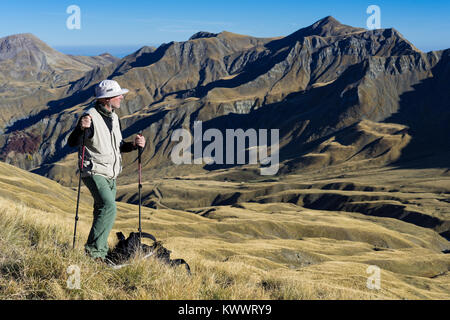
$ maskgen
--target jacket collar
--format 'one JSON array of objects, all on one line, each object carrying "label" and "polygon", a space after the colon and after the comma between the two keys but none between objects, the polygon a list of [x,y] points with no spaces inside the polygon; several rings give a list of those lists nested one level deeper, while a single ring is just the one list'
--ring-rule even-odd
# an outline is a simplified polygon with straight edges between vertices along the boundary
[{"label": "jacket collar", "polygon": [[112,111],[107,110],[105,107],[97,102],[95,105],[96,110],[102,115],[111,118],[114,112],[114,110]]}]

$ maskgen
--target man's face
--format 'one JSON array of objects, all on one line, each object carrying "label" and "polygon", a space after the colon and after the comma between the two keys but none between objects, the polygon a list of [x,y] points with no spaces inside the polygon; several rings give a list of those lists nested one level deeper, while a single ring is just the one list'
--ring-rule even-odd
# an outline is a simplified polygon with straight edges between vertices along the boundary
[{"label": "man's face", "polygon": [[124,97],[122,96],[124,95],[121,95],[114,97],[109,100],[110,105],[113,109],[117,109],[120,108],[121,101],[122,101]]}]

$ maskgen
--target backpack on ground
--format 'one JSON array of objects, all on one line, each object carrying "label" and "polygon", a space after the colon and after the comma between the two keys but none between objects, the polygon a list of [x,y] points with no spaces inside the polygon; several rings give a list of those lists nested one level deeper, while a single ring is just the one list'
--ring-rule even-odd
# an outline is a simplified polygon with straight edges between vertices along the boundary
[{"label": "backpack on ground", "polygon": [[170,259],[171,251],[167,249],[162,245],[161,241],[157,241],[155,237],[151,234],[142,232],[141,234],[142,238],[147,238],[153,240],[153,245],[151,246],[144,244],[140,241],[139,232],[131,232],[128,238],[126,238],[121,231],[116,233],[119,241],[114,248],[108,252],[107,259],[117,266],[123,264],[139,252],[143,253],[145,259],[146,258],[153,256],[171,266],[176,266],[184,264],[188,273],[191,274],[189,266],[184,259]]}]

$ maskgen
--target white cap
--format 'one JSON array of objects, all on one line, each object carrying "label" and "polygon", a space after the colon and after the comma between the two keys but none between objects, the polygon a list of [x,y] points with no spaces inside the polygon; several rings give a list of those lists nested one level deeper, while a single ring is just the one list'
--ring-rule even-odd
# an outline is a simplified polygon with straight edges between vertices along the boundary
[{"label": "white cap", "polygon": [[96,99],[105,98],[109,98],[117,96],[128,93],[130,91],[127,89],[121,89],[120,85],[116,81],[112,80],[103,80],[95,87],[95,91]]}]

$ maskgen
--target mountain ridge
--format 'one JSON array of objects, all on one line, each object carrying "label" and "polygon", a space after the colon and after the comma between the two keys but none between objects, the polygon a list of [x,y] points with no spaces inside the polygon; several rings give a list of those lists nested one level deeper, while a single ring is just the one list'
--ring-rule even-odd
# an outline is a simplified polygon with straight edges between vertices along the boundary
[{"label": "mountain ridge", "polygon": [[[170,133],[179,125],[192,130],[193,118],[217,124],[217,119],[223,119],[222,128],[231,119],[238,117],[249,123],[281,128],[283,162],[299,159],[306,154],[312,143],[363,120],[382,122],[398,112],[403,94],[432,75],[436,67],[446,61],[446,51],[426,53],[419,51],[395,29],[367,30],[344,25],[332,17],[327,17],[284,37],[258,38],[223,32],[216,34],[202,32],[194,34],[189,41],[166,43],[157,48],[144,47],[121,59],[99,68],[92,69],[70,85],[61,87],[61,99],[55,99],[42,115],[37,114],[33,121],[26,120],[8,127],[3,142],[3,160],[26,166],[25,155],[9,154],[13,148],[7,146],[17,139],[12,135],[15,130],[38,131],[51,129],[54,143],[47,146],[39,145],[36,159],[28,164],[28,168],[35,168],[45,164],[39,171],[56,179],[62,179],[50,172],[54,166],[49,159],[63,159],[70,151],[62,145],[75,122],[78,108],[90,104],[95,84],[106,78],[114,78],[124,87],[132,89],[119,112],[126,137],[142,129],[150,137],[149,154],[145,156],[145,166],[149,169],[167,165]],[[404,114],[399,122],[406,125],[410,124],[414,116]],[[281,109],[288,118],[274,121]],[[43,118],[50,119],[45,127],[40,122]],[[423,137],[432,134],[422,130]]]}]

